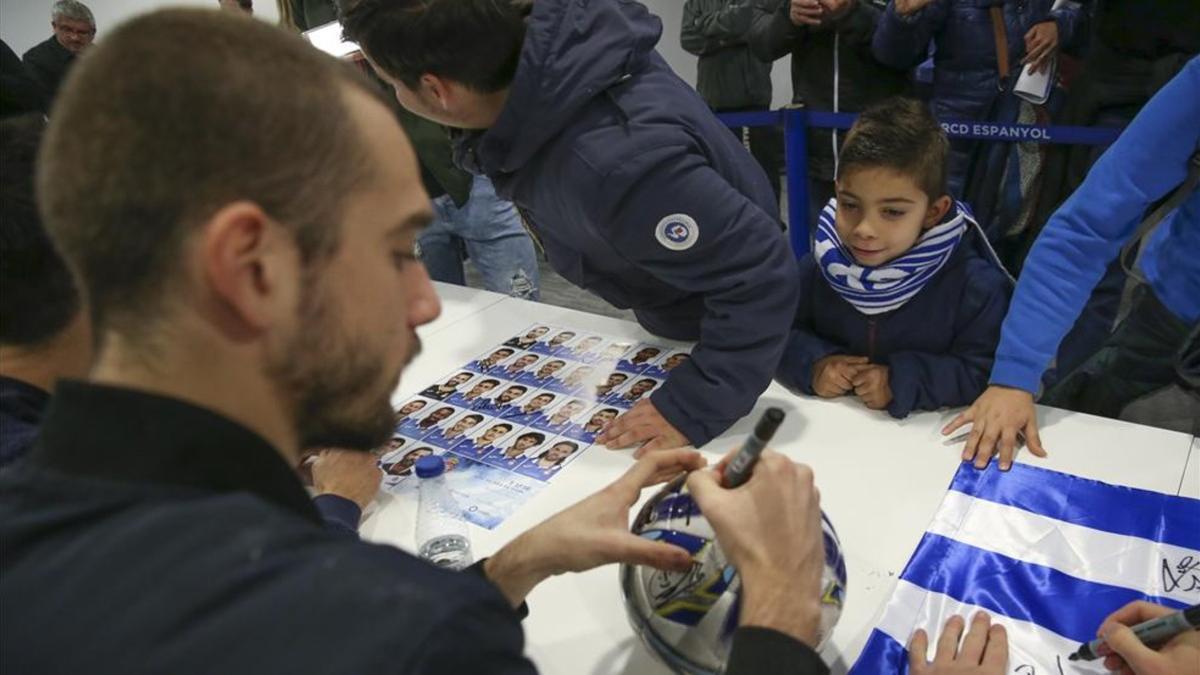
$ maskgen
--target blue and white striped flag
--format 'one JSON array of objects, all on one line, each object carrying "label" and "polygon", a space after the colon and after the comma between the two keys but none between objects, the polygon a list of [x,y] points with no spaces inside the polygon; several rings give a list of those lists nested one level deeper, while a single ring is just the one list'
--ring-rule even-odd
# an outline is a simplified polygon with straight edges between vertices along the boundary
[{"label": "blue and white striped flag", "polygon": [[1062,673],[1106,673],[1101,661],[1068,663],[1067,656],[1094,637],[1104,617],[1131,601],[1143,599],[1177,608],[1200,603],[1200,500],[1112,485],[1016,463],[1010,472],[980,471],[964,462],[927,531],[907,565],[877,627],[872,632],[851,673],[865,675],[908,672],[906,645],[915,629],[922,628],[930,635],[930,657],[945,620],[955,613],[969,616],[982,609],[1007,628],[1010,645],[1009,672],[1024,675],[1058,675]]}]

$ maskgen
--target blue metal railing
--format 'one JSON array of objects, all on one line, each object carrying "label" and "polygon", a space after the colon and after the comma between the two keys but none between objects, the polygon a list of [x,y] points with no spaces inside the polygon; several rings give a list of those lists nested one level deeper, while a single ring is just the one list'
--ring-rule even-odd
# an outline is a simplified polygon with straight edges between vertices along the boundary
[{"label": "blue metal railing", "polygon": [[[811,128],[849,129],[856,118],[856,114],[813,111],[802,108],[788,108],[774,111],[728,113],[717,115],[723,123],[731,127],[751,127],[782,126],[784,130],[785,156],[790,242],[798,258],[809,250],[808,214],[809,202],[807,172],[808,154],[806,129]],[[1109,145],[1122,133],[1120,128],[1028,125],[973,121],[945,120],[940,123],[949,137],[989,141],[1097,145]]]}]

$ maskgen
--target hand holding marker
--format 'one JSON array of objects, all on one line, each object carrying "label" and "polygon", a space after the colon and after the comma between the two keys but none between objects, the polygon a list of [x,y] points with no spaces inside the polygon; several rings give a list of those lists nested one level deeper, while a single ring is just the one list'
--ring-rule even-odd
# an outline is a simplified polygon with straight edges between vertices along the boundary
[{"label": "hand holding marker", "polygon": [[[1155,646],[1165,643],[1181,633],[1200,628],[1200,605],[1194,605],[1185,609],[1137,624],[1131,627],[1134,634],[1146,646]],[[1080,646],[1076,652],[1068,657],[1070,661],[1082,660],[1087,661],[1095,660],[1104,655],[1099,653],[1101,645],[1107,646],[1103,638],[1098,638]]]}]

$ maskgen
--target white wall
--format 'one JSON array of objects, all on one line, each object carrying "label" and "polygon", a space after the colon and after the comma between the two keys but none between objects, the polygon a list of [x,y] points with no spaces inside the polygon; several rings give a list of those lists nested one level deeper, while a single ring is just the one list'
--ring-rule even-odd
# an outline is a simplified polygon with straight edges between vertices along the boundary
[{"label": "white wall", "polygon": [[[0,0],[0,37],[19,55],[51,35],[50,12],[54,0]],[[97,39],[102,40],[105,32],[121,21],[153,9],[169,6],[187,5],[217,8],[217,0],[81,0],[93,11],[97,24]],[[275,0],[254,0],[255,16],[271,22],[278,21],[278,16]]]},{"label": "white wall", "polygon": [[[696,57],[683,50],[680,44],[680,38],[684,0],[641,0],[651,11],[663,20],[663,34],[658,47],[659,51],[680,77],[694,85],[696,80]],[[790,103],[792,92],[790,73],[790,55],[773,64],[772,76],[773,86],[773,108],[778,108]]]},{"label": "white wall", "polygon": [[[19,55],[50,35],[50,9],[54,0],[0,0],[0,37]],[[664,26],[663,36],[658,46],[665,59],[685,81],[694,84],[696,76],[696,57],[684,51],[680,45],[683,0],[643,0],[650,10],[662,19]],[[84,0],[97,18],[98,39],[103,39],[104,32],[123,20],[143,12],[160,7],[178,5],[217,6],[217,0]],[[790,101],[792,90],[790,79],[790,56],[774,63],[772,74],[774,85],[773,107],[781,107]],[[274,23],[278,18],[275,0],[254,0],[255,16]]]}]

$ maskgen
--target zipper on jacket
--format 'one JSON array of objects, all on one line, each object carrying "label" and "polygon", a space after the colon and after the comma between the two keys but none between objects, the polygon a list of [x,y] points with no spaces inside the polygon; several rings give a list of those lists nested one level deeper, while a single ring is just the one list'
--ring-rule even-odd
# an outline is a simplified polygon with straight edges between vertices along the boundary
[{"label": "zipper on jacket", "polygon": [[524,208],[518,205],[514,201],[514,206],[518,213],[519,218],[524,228],[534,243],[536,247],[544,259],[545,256],[545,250],[541,240],[531,220],[528,216]]}]

